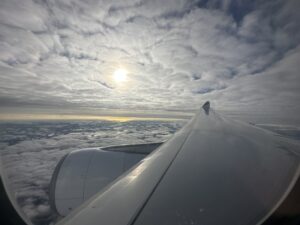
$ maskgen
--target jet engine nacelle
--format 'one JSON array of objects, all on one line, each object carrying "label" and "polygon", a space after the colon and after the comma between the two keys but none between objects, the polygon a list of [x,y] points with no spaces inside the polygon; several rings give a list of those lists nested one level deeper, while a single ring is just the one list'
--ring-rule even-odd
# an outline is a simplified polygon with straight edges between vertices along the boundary
[{"label": "jet engine nacelle", "polygon": [[50,186],[50,200],[52,208],[56,210],[61,216],[66,216],[69,212],[97,193],[134,165],[147,155],[134,152],[110,151],[106,151],[99,148],[95,148],[93,149],[83,149],[74,151],[64,156],[57,165],[53,174]]}]

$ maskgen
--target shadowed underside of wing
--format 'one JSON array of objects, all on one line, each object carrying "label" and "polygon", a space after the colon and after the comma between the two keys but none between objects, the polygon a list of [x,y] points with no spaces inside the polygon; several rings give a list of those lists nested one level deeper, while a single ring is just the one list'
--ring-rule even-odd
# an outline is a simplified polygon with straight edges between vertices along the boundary
[{"label": "shadowed underside of wing", "polygon": [[259,224],[271,214],[290,191],[299,174],[299,147],[269,132],[248,125],[224,118],[209,108],[206,103],[203,107],[187,125],[130,171],[102,192],[97,194],[86,203],[60,223],[69,224],[133,225],[144,225],[163,224],[167,225],[186,224],[194,224],[217,225],[221,224],[242,225]]}]

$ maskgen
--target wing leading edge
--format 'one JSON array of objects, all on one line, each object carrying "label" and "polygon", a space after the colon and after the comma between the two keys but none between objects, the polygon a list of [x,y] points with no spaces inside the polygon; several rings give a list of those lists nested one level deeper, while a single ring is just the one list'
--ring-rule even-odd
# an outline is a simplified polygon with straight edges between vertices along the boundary
[{"label": "wing leading edge", "polygon": [[289,192],[299,176],[299,146],[263,130],[249,125],[224,118],[209,107],[207,102],[186,126],[131,170],[102,192],[95,195],[86,203],[63,220],[60,224],[90,224],[114,225],[193,224],[205,224],[209,225],[220,224],[243,225],[260,224],[276,209]]}]

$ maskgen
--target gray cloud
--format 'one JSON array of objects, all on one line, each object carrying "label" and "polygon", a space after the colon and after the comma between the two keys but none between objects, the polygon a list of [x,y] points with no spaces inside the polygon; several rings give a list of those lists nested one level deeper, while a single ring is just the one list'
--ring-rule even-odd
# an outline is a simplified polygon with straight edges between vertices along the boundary
[{"label": "gray cloud", "polygon": [[[130,110],[191,110],[209,98],[219,110],[247,110],[248,106],[260,105],[266,113],[275,112],[279,108],[288,108],[290,115],[295,115],[300,110],[293,104],[300,100],[299,94],[295,86],[299,81],[296,70],[297,64],[290,55],[298,57],[300,39],[299,16],[298,10],[300,6],[298,0],[284,1],[250,1],[236,0],[220,1],[214,0],[192,1],[179,0],[157,1],[140,0],[124,1],[98,1],[94,0],[84,1],[75,0],[71,1],[57,0],[38,1],[26,0],[21,2],[6,0],[0,2],[0,71],[2,107],[33,105],[37,108],[47,105],[59,108],[63,105],[74,107],[85,107]],[[121,66],[129,71],[127,83],[117,84],[112,78],[112,73]]]},{"label": "gray cloud", "polygon": [[[186,123],[186,120],[173,122],[153,121],[135,121],[119,123],[120,122],[96,121],[81,121],[64,122],[60,121],[42,122],[38,122],[0,123],[0,148],[1,162],[6,171],[11,189],[15,194],[18,204],[35,225],[53,224],[58,219],[56,214],[52,211],[49,205],[49,185],[51,177],[55,167],[62,156],[74,150],[95,147],[102,147],[114,145],[135,144],[159,142],[166,140]],[[276,132],[279,135],[299,141],[300,139],[300,127],[290,126],[280,126],[273,124],[258,124],[257,126]]]},{"label": "gray cloud", "polygon": [[182,127],[185,121],[169,122],[145,121],[136,121],[120,123],[116,122],[97,121],[87,122],[53,122],[4,123],[0,123],[0,145],[1,149],[0,153],[2,162],[8,176],[11,190],[15,193],[17,201],[24,212],[31,220],[36,225],[41,225],[50,224],[57,219],[57,215],[50,209],[48,196],[50,180],[55,167],[61,157],[72,150],[94,147],[104,147],[113,145],[146,143],[166,141],[175,131]]}]

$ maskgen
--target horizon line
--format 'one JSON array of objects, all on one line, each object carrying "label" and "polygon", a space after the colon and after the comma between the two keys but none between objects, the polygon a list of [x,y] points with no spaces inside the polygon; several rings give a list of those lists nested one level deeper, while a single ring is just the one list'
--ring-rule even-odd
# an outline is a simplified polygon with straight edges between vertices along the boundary
[{"label": "horizon line", "polygon": [[76,114],[72,115],[68,114],[0,114],[0,122],[11,121],[48,121],[46,120],[50,121],[77,120],[99,120],[119,122],[138,121],[146,120],[148,121],[152,120],[153,121],[168,121],[185,120],[189,118],[183,117],[177,117],[171,116],[167,117],[161,116],[155,117],[154,115],[153,117],[146,115],[148,116],[126,116],[110,115],[112,116],[104,115],[81,115]]}]

